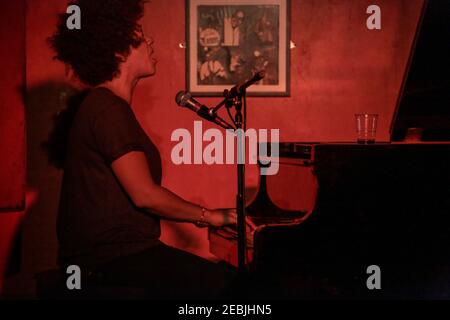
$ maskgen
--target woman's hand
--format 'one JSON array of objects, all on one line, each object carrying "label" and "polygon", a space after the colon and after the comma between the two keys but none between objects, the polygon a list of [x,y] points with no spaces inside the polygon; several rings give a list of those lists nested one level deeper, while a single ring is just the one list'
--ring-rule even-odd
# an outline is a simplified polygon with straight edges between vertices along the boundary
[{"label": "woman's hand", "polygon": [[[206,210],[205,219],[208,224],[214,227],[220,227],[229,226],[235,228],[237,224],[237,214],[236,209],[232,208],[233,209],[226,209]],[[246,216],[246,227],[247,233],[253,233],[257,226]]]},{"label": "woman's hand", "polygon": [[[217,209],[215,210],[206,210],[205,215],[205,222],[209,225],[213,227],[220,228],[230,236],[238,238],[237,223],[237,216],[236,209]],[[251,248],[254,244],[254,233],[257,227],[251,220],[249,217],[246,217],[246,222],[247,246]]]},{"label": "woman's hand", "polygon": [[205,217],[206,222],[210,225],[214,227],[220,227],[228,225],[236,225],[237,223],[237,214],[235,209],[217,209],[213,210],[206,210]]}]

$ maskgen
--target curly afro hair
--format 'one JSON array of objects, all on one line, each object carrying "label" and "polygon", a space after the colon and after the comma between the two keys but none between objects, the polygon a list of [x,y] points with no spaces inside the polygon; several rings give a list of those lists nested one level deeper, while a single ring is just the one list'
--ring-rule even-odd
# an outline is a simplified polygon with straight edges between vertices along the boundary
[{"label": "curly afro hair", "polygon": [[106,81],[110,81],[119,74],[120,65],[129,54],[131,47],[137,48],[143,40],[140,33],[141,27],[138,22],[144,15],[144,0],[73,0],[68,5],[78,5],[81,10],[81,29],[68,30],[66,22],[70,15],[66,13],[60,15],[56,33],[48,39],[52,48],[56,53],[55,59],[63,62],[71,66],[76,76],[87,85],[96,86]]}]

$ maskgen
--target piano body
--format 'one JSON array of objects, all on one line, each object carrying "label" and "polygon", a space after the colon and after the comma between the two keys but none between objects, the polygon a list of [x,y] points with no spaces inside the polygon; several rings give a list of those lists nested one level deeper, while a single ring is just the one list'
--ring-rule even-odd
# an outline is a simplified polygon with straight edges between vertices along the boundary
[{"label": "piano body", "polygon": [[[261,177],[259,193],[247,207],[247,213],[258,226],[253,239],[253,248],[248,248],[248,256],[253,270],[259,270],[273,275],[279,273],[313,273],[327,278],[334,277],[346,285],[356,282],[364,288],[367,266],[378,265],[396,290],[406,290],[403,284],[418,281],[422,283],[445,286],[442,292],[450,293],[450,143],[437,143],[392,143],[368,145],[350,144],[319,144],[307,145],[296,143],[282,143],[280,147],[280,175],[292,165],[311,172],[317,184],[305,180],[307,176],[289,174],[290,181],[286,180],[287,188],[292,188],[292,182],[297,178],[297,184],[318,189],[304,191],[314,197],[313,210],[304,212],[287,210],[276,205],[272,200],[276,190],[270,188],[272,176]],[[210,252],[236,266],[237,238],[218,230],[210,230]],[[310,159],[305,159],[305,150],[309,148]]]}]

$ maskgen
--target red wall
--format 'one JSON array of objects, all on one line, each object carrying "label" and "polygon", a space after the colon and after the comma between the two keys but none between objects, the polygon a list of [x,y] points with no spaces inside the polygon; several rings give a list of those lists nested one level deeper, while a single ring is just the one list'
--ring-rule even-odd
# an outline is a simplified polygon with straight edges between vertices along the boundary
[{"label": "red wall", "polygon": [[[378,141],[389,141],[389,128],[424,0],[318,0],[291,0],[291,38],[297,47],[291,51],[291,98],[249,98],[248,126],[255,128],[280,128],[281,140],[298,141],[355,141],[354,114],[361,112],[380,113],[380,125],[377,137]],[[46,139],[51,128],[51,116],[64,105],[64,97],[71,92],[62,65],[54,60],[45,40],[53,31],[56,21],[56,13],[65,10],[64,0],[28,0],[27,17],[27,78],[28,186],[36,190],[37,200],[24,222],[22,257],[22,275],[9,280],[8,286],[11,294],[31,294],[33,273],[54,266],[56,259],[55,221],[61,174],[47,164],[46,158],[40,149],[40,143]],[[211,207],[234,206],[235,184],[235,166],[176,166],[171,163],[170,154],[174,144],[170,140],[172,131],[178,128],[192,128],[195,115],[174,105],[174,95],[185,86],[185,50],[178,45],[185,41],[185,0],[153,0],[149,6],[149,16],[144,26],[146,33],[155,39],[155,49],[159,63],[156,77],[142,81],[137,89],[133,107],[141,123],[160,150],[164,164],[163,185],[188,200]],[[203,255],[207,255],[206,231],[187,224],[165,223],[162,238],[169,243]],[[281,205],[292,208],[311,210],[314,193],[309,186],[314,184],[309,171],[299,172],[298,186],[285,190],[284,198],[278,194],[273,197]],[[367,6],[378,4],[382,10],[382,31],[370,31],[366,29]],[[256,188],[258,174],[256,168],[248,166],[248,188]],[[291,169],[281,169],[280,174],[271,181],[274,190],[279,190],[281,175],[292,179]],[[202,98],[205,104],[214,105],[218,99]],[[286,201],[290,192],[294,201]],[[205,123],[204,129],[213,127]],[[11,152],[20,152],[15,148]]]},{"label": "red wall", "polygon": [[7,264],[10,260],[11,250],[18,231],[25,199],[25,153],[24,104],[23,99],[25,75],[25,10],[24,1],[1,1],[0,6],[0,42],[2,46],[0,53],[0,61],[2,61],[2,70],[0,74],[0,194],[0,295],[3,288],[3,276],[7,268]]},{"label": "red wall", "polygon": [[22,210],[24,203],[25,172],[24,167],[25,163],[24,106],[23,99],[25,72],[24,29],[25,13],[23,1],[2,1],[0,5],[0,40],[2,44],[2,50],[0,50],[0,61],[2,61],[2,70],[0,74],[0,88],[1,92],[0,109],[0,142],[0,180],[0,209],[7,210]]}]

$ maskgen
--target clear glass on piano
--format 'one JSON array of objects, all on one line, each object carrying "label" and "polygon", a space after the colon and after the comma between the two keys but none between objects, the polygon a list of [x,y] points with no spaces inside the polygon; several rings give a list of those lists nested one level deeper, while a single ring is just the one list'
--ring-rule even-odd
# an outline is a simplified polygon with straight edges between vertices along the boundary
[{"label": "clear glass on piano", "polygon": [[375,142],[376,133],[378,118],[378,114],[355,114],[356,125],[357,135],[357,142],[360,144],[374,144]]}]

